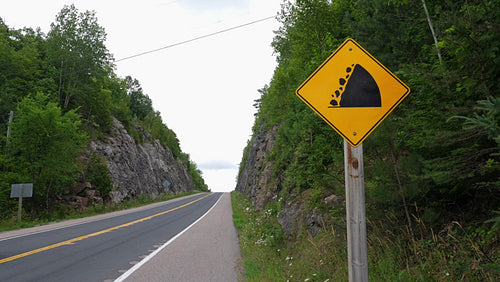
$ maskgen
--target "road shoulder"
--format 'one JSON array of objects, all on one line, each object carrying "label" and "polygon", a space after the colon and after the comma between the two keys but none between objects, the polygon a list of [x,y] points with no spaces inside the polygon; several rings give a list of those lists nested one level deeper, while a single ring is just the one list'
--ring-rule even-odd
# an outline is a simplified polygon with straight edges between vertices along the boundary
[{"label": "road shoulder", "polygon": [[229,193],[224,193],[216,206],[203,218],[134,272],[124,281],[238,281],[239,275],[237,269],[238,262],[241,258],[237,234],[233,223],[231,201]]}]

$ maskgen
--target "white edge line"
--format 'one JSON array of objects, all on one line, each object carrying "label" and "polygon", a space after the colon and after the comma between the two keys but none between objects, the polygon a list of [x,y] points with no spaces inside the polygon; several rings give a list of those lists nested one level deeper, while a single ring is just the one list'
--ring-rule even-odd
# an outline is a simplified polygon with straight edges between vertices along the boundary
[{"label": "white edge line", "polygon": [[217,201],[209,210],[190,225],[173,237],[168,241],[153,252],[136,264],[131,268],[124,273],[113,282],[122,282],[143,265],[151,259],[180,236],[189,229],[202,219],[217,205],[224,195],[225,194],[222,194]]}]

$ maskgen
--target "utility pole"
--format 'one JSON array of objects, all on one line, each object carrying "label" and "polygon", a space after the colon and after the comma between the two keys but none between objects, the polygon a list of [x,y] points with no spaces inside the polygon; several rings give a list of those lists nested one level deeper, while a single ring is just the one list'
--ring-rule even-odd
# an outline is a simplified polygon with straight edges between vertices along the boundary
[{"label": "utility pole", "polygon": [[[7,136],[5,152],[5,157],[9,157],[7,156],[9,155],[8,148],[9,150],[8,145],[10,143],[11,129],[11,125],[13,121],[14,112],[12,111],[10,111],[9,116],[8,126],[7,129]],[[6,170],[6,165],[4,161],[3,169],[4,173]]]},{"label": "utility pole", "polygon": [[9,144],[10,140],[9,139],[11,135],[11,124],[13,121],[14,112],[12,111],[10,111],[9,115],[9,119],[7,133],[7,141]]}]

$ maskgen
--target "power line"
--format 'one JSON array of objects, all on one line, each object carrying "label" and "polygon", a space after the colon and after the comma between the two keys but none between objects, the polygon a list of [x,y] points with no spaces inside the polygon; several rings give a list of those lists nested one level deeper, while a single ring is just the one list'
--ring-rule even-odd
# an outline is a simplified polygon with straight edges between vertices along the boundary
[{"label": "power line", "polygon": [[[267,17],[243,24],[218,31],[190,39],[176,43],[159,48],[148,51],[143,52],[116,60],[110,63],[115,63],[127,60],[148,54],[156,52],[170,48],[188,43],[206,38],[227,32],[254,24],[274,18],[276,17],[274,16]],[[16,87],[17,89],[21,89],[36,85],[36,84],[41,82],[46,81],[53,79],[54,80],[58,78],[54,77],[48,77],[35,82],[27,83],[27,84]],[[63,75],[63,78],[73,74],[76,74],[87,71],[87,69],[79,69],[81,70],[76,70],[69,73]],[[8,88],[0,90],[0,94],[5,93],[11,90],[13,90],[16,88]]]},{"label": "power line", "polygon": [[115,62],[119,62],[152,53],[156,52],[170,48],[188,43],[209,37],[220,34],[237,29],[254,24],[267,20],[274,18],[276,17],[274,16],[271,16],[243,24],[215,32],[197,37],[169,45],[163,47],[140,53],[126,57],[116,60],[115,61]]}]

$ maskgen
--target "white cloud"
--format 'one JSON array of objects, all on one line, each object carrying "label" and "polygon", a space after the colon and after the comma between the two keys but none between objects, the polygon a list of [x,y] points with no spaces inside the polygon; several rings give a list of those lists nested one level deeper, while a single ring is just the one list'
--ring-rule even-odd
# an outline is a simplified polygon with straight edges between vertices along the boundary
[{"label": "white cloud", "polygon": [[239,166],[231,162],[223,160],[210,160],[212,161],[203,162],[198,165],[199,169],[203,169],[204,171],[211,170],[218,170],[233,169],[237,169],[238,167]]}]

